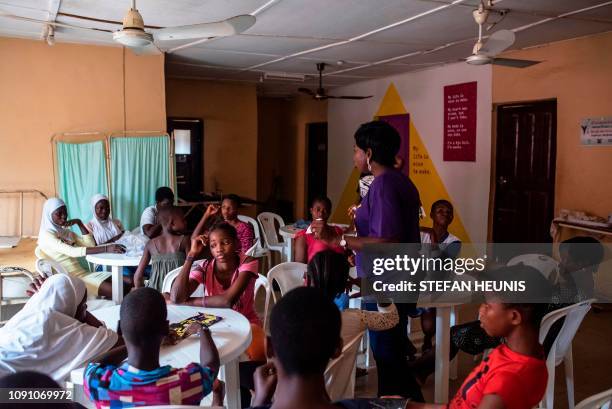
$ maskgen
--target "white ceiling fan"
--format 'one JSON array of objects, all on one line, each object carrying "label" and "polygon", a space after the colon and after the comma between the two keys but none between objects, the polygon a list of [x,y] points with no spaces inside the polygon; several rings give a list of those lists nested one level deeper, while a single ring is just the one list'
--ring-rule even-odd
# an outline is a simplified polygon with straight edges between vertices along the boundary
[{"label": "white ceiling fan", "polygon": [[[111,33],[114,41],[128,48],[138,55],[158,54],[162,52],[155,43],[156,41],[173,40],[187,40],[229,36],[241,33],[248,29],[256,23],[256,17],[252,15],[239,15],[221,21],[156,29],[150,33],[146,31],[143,19],[136,7],[136,1],[132,0],[132,4],[124,18],[122,29]],[[33,19],[0,12],[2,16],[43,24],[50,26],[81,30],[87,30],[111,32],[108,30]]]},{"label": "white ceiling fan", "polygon": [[540,63],[540,61],[525,60],[519,59],[500,58],[495,56],[500,54],[514,44],[516,38],[514,32],[510,30],[499,30],[493,33],[484,43],[482,37],[483,25],[486,23],[491,5],[489,0],[487,7],[482,0],[478,8],[473,11],[473,17],[479,27],[479,33],[478,40],[473,49],[473,54],[465,59],[468,64],[477,65],[492,64],[518,68],[525,68]]}]

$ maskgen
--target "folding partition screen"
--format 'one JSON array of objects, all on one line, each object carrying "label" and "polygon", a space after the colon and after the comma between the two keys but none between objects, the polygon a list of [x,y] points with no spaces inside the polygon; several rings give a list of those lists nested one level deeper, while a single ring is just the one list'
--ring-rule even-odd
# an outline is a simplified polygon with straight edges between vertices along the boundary
[{"label": "folding partition screen", "polygon": [[110,157],[111,193],[115,217],[121,220],[126,228],[133,229],[139,225],[140,217],[144,208],[153,204],[155,191],[159,186],[173,186],[171,182],[170,161],[170,139],[168,135],[163,136],[129,137],[110,137]]},{"label": "folding partition screen", "polygon": [[118,218],[130,231],[139,225],[140,216],[144,208],[154,203],[155,190],[162,185],[176,188],[173,171],[174,165],[171,139],[167,134],[148,131],[115,134],[109,136],[99,133],[57,134],[51,139],[54,152],[53,158],[55,163],[56,194],[66,202],[70,218],[81,218],[85,224],[94,216],[90,202],[93,195],[97,193],[107,194],[111,200],[113,217]]},{"label": "folding partition screen", "polygon": [[93,211],[90,204],[91,197],[96,193],[108,194],[108,184],[106,166],[105,144],[103,140],[85,143],[75,143],[57,142],[56,148],[57,162],[58,194],[65,202],[69,210],[69,218],[79,218],[86,224],[93,216]]}]

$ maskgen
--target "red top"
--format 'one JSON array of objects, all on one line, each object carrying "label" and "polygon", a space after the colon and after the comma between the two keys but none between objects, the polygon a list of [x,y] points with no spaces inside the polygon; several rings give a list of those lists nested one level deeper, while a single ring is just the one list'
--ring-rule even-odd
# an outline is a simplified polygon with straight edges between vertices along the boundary
[{"label": "red top", "polygon": [[[306,241],[307,255],[307,262],[310,262],[313,257],[318,253],[322,251],[329,250],[342,254],[344,254],[344,247],[337,245],[333,245],[331,246],[327,243],[314,237],[316,236],[312,233],[307,234],[306,231],[308,230],[302,230],[296,234],[295,239],[301,237],[305,237]],[[336,226],[331,226],[335,231],[337,235],[342,235],[343,231],[340,227]]]},{"label": "red top", "polygon": [[448,406],[448,409],[476,409],[485,395],[494,394],[502,399],[505,409],[529,409],[534,407],[541,401],[546,389],[548,376],[545,361],[540,359],[515,352],[505,345],[500,345],[472,371]]},{"label": "red top", "polygon": [[[241,253],[239,266],[232,276],[230,286],[234,284],[240,272],[245,271],[251,272],[252,277],[247,286],[237,301],[232,307],[232,309],[242,314],[248,319],[250,323],[261,326],[261,322],[254,308],[254,286],[258,276],[258,260],[255,259],[245,263],[245,259],[249,257]],[[217,280],[214,274],[214,269],[215,259],[211,260],[200,260],[195,263],[190,272],[190,279],[194,279],[205,286],[205,296],[222,295],[229,288],[224,288],[222,284]]]}]

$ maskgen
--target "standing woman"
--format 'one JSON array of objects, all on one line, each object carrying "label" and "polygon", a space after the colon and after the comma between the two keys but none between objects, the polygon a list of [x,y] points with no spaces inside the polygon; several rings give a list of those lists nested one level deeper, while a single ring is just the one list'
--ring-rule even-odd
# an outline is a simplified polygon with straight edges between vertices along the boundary
[{"label": "standing woman", "polygon": [[108,197],[101,194],[97,194],[92,197],[91,202],[93,214],[93,218],[86,226],[93,236],[98,245],[113,243],[123,235],[125,230],[120,221],[111,217],[110,204]]},{"label": "standing woman", "polygon": [[[67,220],[68,211],[64,202],[58,198],[50,198],[45,203],[43,207],[40,229],[38,239],[38,245],[35,251],[37,257],[50,259],[59,263],[70,276],[81,278],[86,284],[89,294],[104,296],[108,298],[112,298],[111,272],[89,272],[80,264],[78,258],[90,254],[109,253],[125,253],[124,247],[116,244],[106,244],[97,247],[94,239],[80,219]],[[71,231],[70,226],[78,225],[82,235],[80,236]]]},{"label": "standing woman", "polygon": [[[355,214],[355,225],[358,237],[342,237],[341,244],[356,252],[356,264],[358,277],[366,276],[361,260],[361,251],[364,245],[372,243],[420,243],[419,218],[420,200],[418,190],[410,179],[394,167],[401,140],[398,132],[388,123],[381,121],[373,121],[361,125],[354,135],[355,141],[353,160],[356,168],[362,173],[369,172],[375,177]],[[369,336],[378,372],[378,396],[399,395],[418,401],[424,401],[419,387],[407,366],[407,357],[410,345],[406,330],[408,313],[414,306],[410,304],[397,304],[400,319],[398,325],[387,331],[370,331]],[[377,310],[376,303],[366,304],[367,310]]]}]

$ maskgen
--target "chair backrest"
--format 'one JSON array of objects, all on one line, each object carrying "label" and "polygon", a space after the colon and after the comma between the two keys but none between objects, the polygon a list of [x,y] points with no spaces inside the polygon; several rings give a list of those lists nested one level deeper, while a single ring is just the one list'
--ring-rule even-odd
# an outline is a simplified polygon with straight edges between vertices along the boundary
[{"label": "chair backrest", "polygon": [[543,343],[552,325],[560,319],[565,317],[564,323],[551,348],[549,355],[554,354],[555,360],[555,367],[561,363],[571,347],[572,342],[579,327],[585,316],[590,309],[594,299],[589,299],[551,312],[545,315],[542,320],[540,327],[539,342]]},{"label": "chair backrest", "polygon": [[245,255],[253,257],[257,257],[257,255],[259,247],[259,242],[257,238],[256,238],[252,246],[244,252]]},{"label": "chair backrest", "polygon": [[[304,281],[304,274],[307,268],[307,264],[296,262],[287,262],[276,265],[269,271],[267,277],[271,289],[275,280],[277,282],[282,296],[293,289],[303,285]],[[276,295],[272,290],[274,300],[276,303]]]},{"label": "chair backrest", "polygon": [[36,262],[36,270],[41,276],[48,277],[54,274],[68,274],[64,267],[56,261],[50,259],[42,258],[38,258]]},{"label": "chair backrest", "polygon": [[[171,290],[174,280],[175,280],[183,267],[181,266],[167,273],[163,280],[162,289],[163,293],[167,292],[168,294]],[[202,297],[204,294],[204,287],[201,283],[196,289],[191,296],[196,297]]]},{"label": "chair backrest", "polygon": [[261,226],[263,234],[264,239],[266,246],[274,245],[278,245],[280,243],[277,229],[276,224],[277,222],[279,228],[285,225],[284,221],[280,215],[270,212],[263,212],[258,215],[257,218]]},{"label": "chair backrest", "polygon": [[255,237],[255,241],[254,245],[261,244],[262,243],[260,230],[258,222],[254,219],[248,216],[244,215],[237,215],[238,219],[243,222],[250,223],[253,228]]},{"label": "chair backrest", "polygon": [[254,296],[256,296],[259,290],[259,289],[263,287],[267,294],[270,290],[270,285],[267,277],[261,274],[258,274],[258,277],[255,283],[254,290]]},{"label": "chair backrest", "polygon": [[575,409],[608,409],[612,408],[612,389],[609,389],[600,393],[587,398],[576,405]]},{"label": "chair backrest", "polygon": [[525,254],[514,257],[507,262],[507,265],[510,266],[521,264],[534,268],[539,271],[544,277],[548,279],[558,268],[558,261],[549,256],[541,254]]},{"label": "chair backrest", "polygon": [[329,363],[324,375],[325,377],[326,388],[331,400],[336,401],[354,398],[355,375],[357,356],[364,332],[361,332],[344,346],[341,355]]}]

